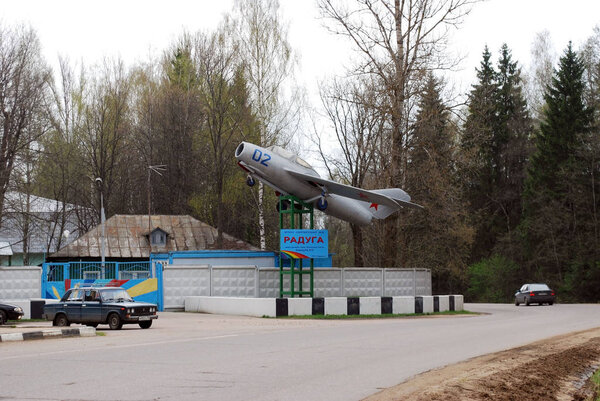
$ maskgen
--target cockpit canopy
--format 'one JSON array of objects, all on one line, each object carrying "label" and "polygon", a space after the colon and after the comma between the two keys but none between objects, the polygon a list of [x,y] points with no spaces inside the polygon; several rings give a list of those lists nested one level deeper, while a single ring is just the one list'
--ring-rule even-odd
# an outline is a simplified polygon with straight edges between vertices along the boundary
[{"label": "cockpit canopy", "polygon": [[273,146],[266,148],[276,154],[282,157],[311,170],[314,172],[314,170],[310,164],[298,156],[278,146]]}]

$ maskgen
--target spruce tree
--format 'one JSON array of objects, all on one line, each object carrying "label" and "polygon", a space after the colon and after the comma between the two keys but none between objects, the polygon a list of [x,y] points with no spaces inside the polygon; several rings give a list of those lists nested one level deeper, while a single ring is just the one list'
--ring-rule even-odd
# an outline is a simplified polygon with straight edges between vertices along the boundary
[{"label": "spruce tree", "polygon": [[490,196],[494,203],[493,214],[496,221],[496,231],[499,237],[503,232],[509,241],[511,238],[511,232],[516,228],[520,221],[522,212],[521,203],[526,173],[526,165],[528,157],[531,152],[529,139],[533,131],[532,121],[529,114],[523,93],[520,72],[517,62],[513,61],[509,47],[505,43],[501,49],[501,53],[498,64],[497,80],[499,88],[497,103],[497,119],[496,130],[492,139],[493,159],[493,188]]},{"label": "spruce tree", "polygon": [[472,260],[478,260],[488,254],[494,243],[494,239],[490,234],[487,217],[490,213],[490,200],[489,195],[492,191],[493,185],[493,137],[498,123],[497,110],[499,87],[496,79],[497,75],[491,61],[491,54],[486,46],[483,53],[483,58],[477,73],[477,82],[469,94],[468,105],[468,113],[461,139],[461,167],[465,196],[468,201],[471,222],[476,230],[476,237],[473,245]]},{"label": "spruce tree", "polygon": [[413,198],[418,200],[425,208],[418,213],[410,214],[403,219],[404,231],[409,239],[408,244],[409,265],[420,266],[430,266],[432,270],[434,292],[445,293],[463,290],[466,266],[473,235],[466,218],[466,208],[461,198],[455,165],[455,141],[457,130],[443,101],[440,92],[441,83],[431,73],[425,82],[419,103],[416,121],[411,130],[411,148],[410,146],[407,189]]},{"label": "spruce tree", "polygon": [[490,53],[487,46],[484,50],[481,65],[477,72],[477,82],[469,96],[468,113],[461,141],[463,182],[466,184],[465,193],[469,203],[472,222],[476,230],[476,235],[471,260],[476,261],[490,256],[494,251],[500,239],[511,241],[512,232],[519,224],[521,213],[521,196],[524,184],[525,164],[529,153],[528,138],[533,130],[522,91],[522,83],[517,62],[513,60],[507,45],[502,46],[497,70],[492,66]]},{"label": "spruce tree", "polygon": [[590,174],[590,169],[581,156],[590,148],[589,135],[593,117],[592,110],[584,103],[585,87],[583,79],[584,65],[569,43],[545,95],[544,119],[535,140],[536,150],[531,160],[524,199],[526,244],[532,275],[562,285],[566,270],[575,264],[587,264],[594,265],[594,255],[593,228],[589,229],[585,223],[593,219],[593,205],[586,207],[589,197],[586,182],[595,180]]},{"label": "spruce tree", "polygon": [[[563,167],[573,158],[578,136],[588,133],[592,119],[592,111],[584,103],[584,83],[583,78],[584,64],[573,50],[570,42],[559,62],[559,68],[554,74],[551,85],[547,89],[544,97],[546,104],[544,110],[544,119],[541,123],[539,132],[536,138],[536,151],[533,156],[529,170],[529,191],[542,190],[552,192],[554,197],[560,197],[564,192],[563,183],[557,182],[556,179],[558,170]],[[530,199],[533,194],[529,193]]]}]

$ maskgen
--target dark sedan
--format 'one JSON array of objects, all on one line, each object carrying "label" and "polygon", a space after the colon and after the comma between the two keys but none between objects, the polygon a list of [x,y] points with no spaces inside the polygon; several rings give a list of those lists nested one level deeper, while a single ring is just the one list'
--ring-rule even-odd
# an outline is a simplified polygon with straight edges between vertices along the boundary
[{"label": "dark sedan", "polygon": [[21,307],[15,305],[0,303],[0,325],[5,324],[9,320],[20,320],[24,314],[24,313]]},{"label": "dark sedan", "polygon": [[118,287],[105,287],[103,288],[77,288],[68,290],[58,303],[45,304],[43,315],[45,319],[52,321],[54,326],[68,326],[72,323],[79,323],[94,327],[100,324],[108,324],[111,329],[116,330],[121,329],[123,324],[137,324],[144,329],[151,327],[153,319],[157,319],[157,305],[149,303],[133,301],[125,289]]},{"label": "dark sedan", "polygon": [[555,292],[551,289],[545,284],[539,283],[534,284],[527,284],[523,285],[520,289],[515,295],[515,305],[518,306],[522,303],[529,305],[533,303],[537,303],[542,306],[545,303],[552,305],[555,300]]}]

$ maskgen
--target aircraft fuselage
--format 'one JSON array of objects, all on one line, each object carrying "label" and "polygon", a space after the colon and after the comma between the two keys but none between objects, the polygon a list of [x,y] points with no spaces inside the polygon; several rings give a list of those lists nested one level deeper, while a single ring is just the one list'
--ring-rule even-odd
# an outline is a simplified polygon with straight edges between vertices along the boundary
[{"label": "aircraft fuselage", "polygon": [[252,179],[257,179],[282,194],[295,196],[305,202],[314,204],[321,210],[316,203],[326,200],[326,208],[322,211],[327,214],[358,225],[368,225],[374,216],[368,210],[369,204],[361,201],[333,194],[324,193],[322,186],[310,181],[298,178],[292,175],[290,171],[320,178],[318,174],[306,162],[294,155],[282,149],[268,149],[243,141],[236,149],[235,156],[241,168],[245,170]]}]

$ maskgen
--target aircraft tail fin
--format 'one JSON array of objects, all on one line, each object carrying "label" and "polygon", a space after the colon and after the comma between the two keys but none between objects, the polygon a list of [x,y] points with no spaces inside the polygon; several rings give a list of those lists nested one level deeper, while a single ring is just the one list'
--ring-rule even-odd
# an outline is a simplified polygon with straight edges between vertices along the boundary
[{"label": "aircraft tail fin", "polygon": [[376,219],[384,219],[393,213],[397,211],[402,207],[418,208],[422,208],[422,206],[412,203],[409,195],[401,189],[397,188],[387,188],[385,189],[370,190],[373,192],[381,194],[393,199],[398,205],[398,207],[392,207],[385,205],[379,205],[372,203],[370,204],[365,202],[364,205]]}]

